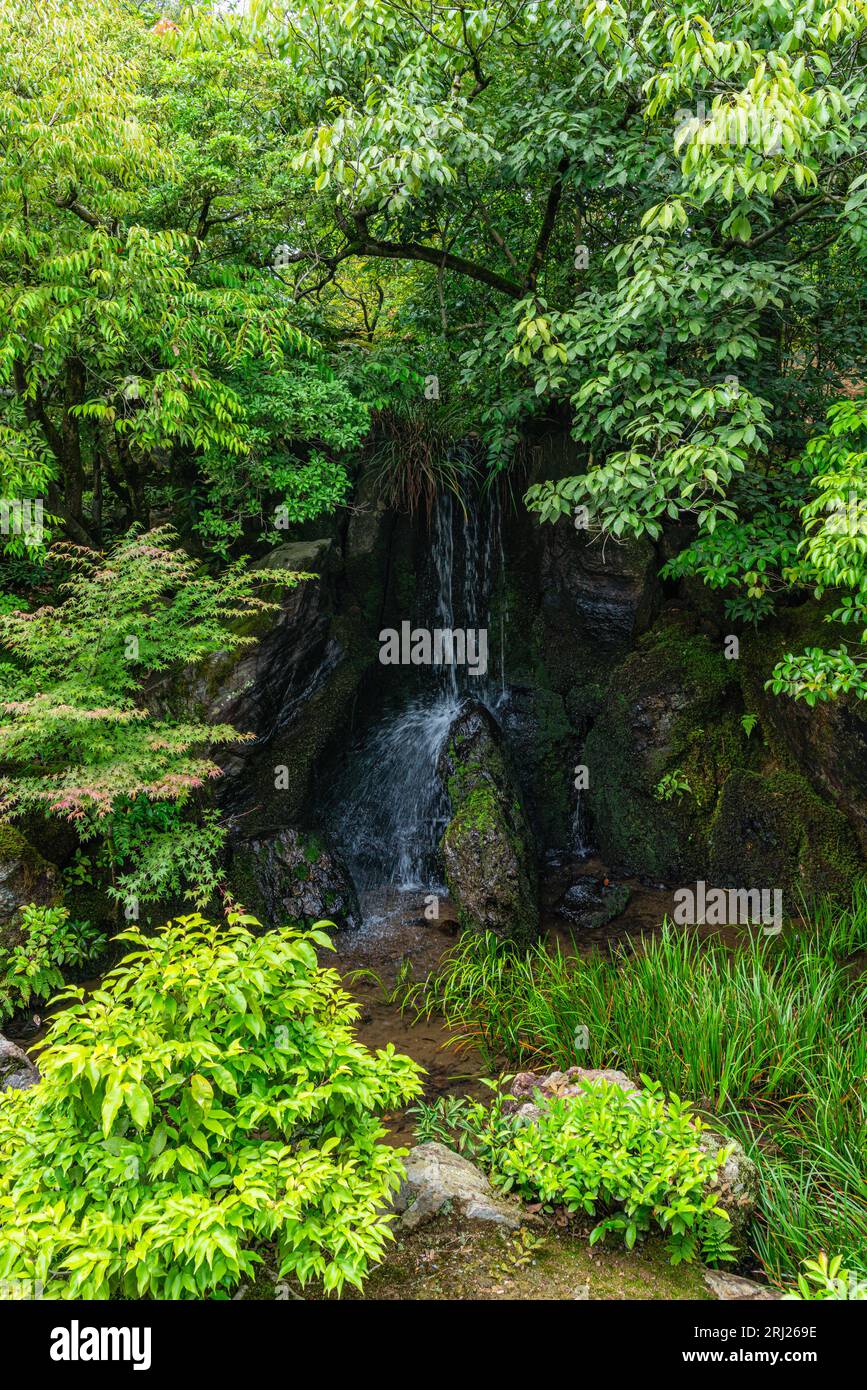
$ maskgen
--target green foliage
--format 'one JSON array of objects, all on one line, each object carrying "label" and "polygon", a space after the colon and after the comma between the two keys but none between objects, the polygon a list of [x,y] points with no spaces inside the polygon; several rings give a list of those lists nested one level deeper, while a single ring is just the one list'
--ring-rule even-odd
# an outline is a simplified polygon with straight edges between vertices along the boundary
[{"label": "green foliage", "polygon": [[645,1090],[628,1094],[612,1083],[583,1083],[579,1096],[540,1101],[540,1113],[531,1123],[505,1109],[499,1089],[490,1106],[462,1097],[439,1098],[433,1105],[417,1104],[410,1113],[415,1116],[417,1141],[435,1140],[467,1153],[489,1172],[495,1185],[528,1201],[604,1217],[591,1234],[591,1245],[612,1231],[622,1234],[628,1249],[655,1225],[667,1233],[667,1247],[673,1265],[701,1256],[714,1261],[730,1258],[727,1215],[718,1208],[716,1195],[704,1190],[731,1151],[704,1152],[698,1141],[703,1125],[674,1094],[665,1099],[658,1085],[643,1077]]},{"label": "green foliage", "polygon": [[156,903],[181,893],[200,909],[209,902],[222,880],[220,858],[227,834],[216,811],[203,811],[198,824],[185,818],[184,810],[178,803],[154,802],[138,797],[116,808],[111,818],[110,833],[104,844],[103,862],[108,868],[121,870],[108,889],[109,894],[125,907],[152,902]]},{"label": "green foliage", "polygon": [[[0,726],[0,809],[6,816],[34,809],[64,816],[89,828],[110,813],[121,799],[146,796],[154,800],[183,800],[218,769],[195,748],[198,744],[227,742],[240,737],[230,726],[207,726],[153,715],[135,698],[152,675],[197,664],[218,650],[235,650],[255,640],[233,629],[232,623],[278,606],[254,595],[261,576],[236,563],[215,579],[173,543],[171,533],[165,528],[140,536],[131,533],[104,557],[71,545],[55,546],[51,557],[68,571],[61,604],[0,615],[0,642],[9,655],[3,667],[6,721]],[[290,585],[307,576],[271,570],[267,582]]]},{"label": "green foliage", "polygon": [[784,1298],[790,1300],[825,1301],[830,1300],[867,1300],[867,1280],[854,1278],[852,1272],[842,1267],[842,1256],[836,1255],[830,1258],[822,1251],[815,1260],[804,1260],[802,1272],[798,1275],[798,1291],[787,1293]]},{"label": "green foliage", "polygon": [[[809,441],[801,466],[810,477],[810,496],[802,510],[806,534],[802,543],[796,573],[804,584],[811,585],[818,599],[828,590],[840,596],[837,604],[825,620],[860,628],[859,643],[867,643],[867,399],[861,397],[836,404],[828,412],[828,430]],[[809,648],[798,656],[788,652],[775,668],[767,687],[776,694],[784,693],[811,706],[849,692],[861,699],[867,698],[867,660],[857,649],[853,655],[845,644],[835,649]]]},{"label": "green foliage", "polygon": [[24,940],[7,950],[0,948],[0,1023],[20,1009],[28,1008],[33,1001],[44,1001],[64,985],[64,975],[60,967],[77,970],[91,962],[101,954],[105,944],[103,936],[88,923],[70,920],[68,910],[63,907],[48,907],[29,904],[20,909],[20,930]]},{"label": "green foliage", "polygon": [[0,1095],[0,1278],[41,1280],[48,1298],[226,1297],[243,1278],[254,1278],[264,1242],[274,1244],[280,1274],[339,1294],[346,1281],[360,1287],[370,1265],[381,1258],[390,1229],[384,1206],[402,1176],[401,1151],[384,1143],[379,1114],[419,1094],[419,1069],[389,1046],[372,1054],[353,1037],[358,1012],[333,971],[317,966],[316,948],[331,945],[320,929],[305,933],[285,928],[254,937],[255,920],[231,914],[228,925],[214,926],[197,916],[180,918],[150,938],[132,930],[121,936],[134,950],[90,997],[68,990],[69,1007],[55,1018],[40,1063],[42,1082],[31,1090]]},{"label": "green foliage", "polygon": [[654,1226],[665,1232],[667,1249],[673,1265],[701,1257],[714,1263],[731,1257],[732,1250],[727,1241],[728,1217],[718,1206],[717,1193],[704,1191],[728,1156],[729,1150],[708,1154],[700,1146],[701,1123],[674,1094],[665,1099],[659,1086],[644,1078],[645,1090],[627,1093],[612,1083],[584,1083],[580,1097],[555,1098],[543,1106],[537,1120],[516,1130],[507,1146],[493,1155],[492,1177],[497,1185],[526,1199],[593,1215],[615,1209],[593,1229],[591,1245],[612,1231],[622,1235],[628,1249]]},{"label": "green foliage", "polygon": [[662,775],[653,793],[656,799],[662,801],[669,801],[673,799],[678,799],[684,795],[693,793],[688,777],[679,769],[674,769]]},{"label": "green foliage", "polygon": [[760,1208],[753,1232],[755,1253],[773,1279],[795,1278],[801,1260],[822,1248],[841,1251],[848,1266],[864,1277],[867,1242],[867,1128],[864,1083],[867,1061],[863,1021],[867,1000],[867,977],[851,973],[846,961],[867,946],[867,886],[856,886],[851,909],[828,902],[813,907],[806,922],[776,938],[755,937],[739,944],[737,951],[670,926],[635,947],[619,946],[610,958],[595,954],[577,959],[540,946],[525,954],[504,951],[496,939],[463,941],[452,950],[440,973],[415,990],[419,1011],[438,1010],[463,1043],[477,1048],[490,1065],[502,1057],[520,1067],[619,1067],[633,1074],[652,1071],[663,1086],[719,1115],[718,1128],[741,1141],[760,1169]]}]

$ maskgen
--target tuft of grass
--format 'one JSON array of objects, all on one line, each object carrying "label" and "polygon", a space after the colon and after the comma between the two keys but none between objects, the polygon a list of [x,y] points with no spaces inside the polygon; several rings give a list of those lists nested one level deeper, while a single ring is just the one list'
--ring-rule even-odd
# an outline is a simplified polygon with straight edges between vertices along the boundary
[{"label": "tuft of grass", "polygon": [[859,968],[858,953],[867,949],[867,884],[860,883],[848,908],[824,901],[812,907],[778,939],[749,934],[736,950],[665,923],[657,936],[615,947],[610,954],[577,959],[540,944],[521,954],[505,950],[495,937],[463,936],[437,973],[410,996],[417,1013],[440,1012],[458,1044],[477,1047],[491,1071],[502,1065],[619,1067],[634,1074],[645,1072],[715,1116],[717,1127],[741,1141],[760,1167],[761,1205],[754,1227],[754,1251],[769,1276],[779,1282],[796,1277],[801,1261],[822,1249],[841,1252],[850,1269],[867,1275],[867,976]]}]

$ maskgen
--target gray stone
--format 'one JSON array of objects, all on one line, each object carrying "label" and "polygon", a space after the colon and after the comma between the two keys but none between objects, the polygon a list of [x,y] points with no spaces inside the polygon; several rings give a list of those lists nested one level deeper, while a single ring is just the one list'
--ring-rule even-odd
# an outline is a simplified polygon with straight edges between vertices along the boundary
[{"label": "gray stone", "polygon": [[730,1272],[707,1269],[703,1273],[704,1282],[717,1299],[725,1301],[769,1301],[782,1299],[782,1292]]},{"label": "gray stone", "polygon": [[0,1034],[0,1091],[11,1090],[25,1090],[37,1084],[40,1079],[40,1074],[37,1068],[22,1049]]},{"label": "gray stone", "polygon": [[405,1177],[394,1201],[393,1208],[399,1215],[397,1229],[411,1230],[434,1217],[445,1208],[449,1210],[456,1208],[468,1219],[491,1222],[513,1229],[521,1224],[520,1211],[509,1202],[494,1194],[485,1175],[468,1159],[439,1143],[428,1142],[411,1149],[405,1163]]},{"label": "gray stone", "polygon": [[580,879],[565,892],[557,908],[558,914],[580,929],[589,930],[601,927],[621,914],[629,902],[631,891],[626,884],[607,884],[588,876]]},{"label": "gray stone", "polygon": [[320,836],[289,827],[283,827],[237,841],[232,845],[229,881],[233,895],[267,927],[275,927],[291,921],[306,925],[325,918],[341,929],[361,927],[362,919],[354,884],[342,860]]}]

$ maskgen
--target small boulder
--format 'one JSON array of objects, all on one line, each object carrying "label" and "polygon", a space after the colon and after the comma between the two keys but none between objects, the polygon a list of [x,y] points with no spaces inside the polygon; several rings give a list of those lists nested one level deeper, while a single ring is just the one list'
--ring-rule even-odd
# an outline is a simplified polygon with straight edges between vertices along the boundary
[{"label": "small boulder", "polygon": [[557,908],[558,914],[584,931],[600,927],[617,917],[625,910],[632,892],[626,884],[608,884],[588,876],[580,879],[564,893]]},{"label": "small boulder", "polygon": [[706,1269],[703,1273],[704,1282],[717,1299],[724,1301],[768,1301],[782,1299],[783,1295],[780,1291],[727,1271]]},{"label": "small boulder", "polygon": [[538,1105],[538,1096],[542,1101],[553,1098],[575,1097],[581,1094],[582,1083],[598,1084],[609,1083],[617,1086],[627,1093],[642,1089],[624,1073],[613,1069],[587,1069],[575,1066],[565,1071],[556,1071],[546,1074],[527,1072],[518,1073],[514,1078],[510,1087],[510,1095],[504,1102],[505,1113],[524,1113],[528,1106]]},{"label": "small boulder", "polygon": [[25,1090],[35,1085],[40,1079],[40,1074],[37,1068],[22,1049],[0,1034],[0,1091],[11,1090]]},{"label": "small boulder", "polygon": [[397,1229],[411,1230],[432,1219],[444,1208],[457,1206],[466,1219],[492,1222],[513,1229],[521,1224],[521,1215],[513,1205],[495,1194],[483,1173],[465,1157],[439,1143],[428,1142],[412,1148],[405,1162],[405,1178],[394,1200],[393,1209],[399,1216]]},{"label": "small boulder", "polygon": [[348,870],[338,855],[317,835],[304,833],[289,826],[234,842],[228,879],[233,893],[268,928],[290,922],[309,925],[318,920],[332,921],[338,929],[356,929],[362,925],[362,917],[356,891]]}]

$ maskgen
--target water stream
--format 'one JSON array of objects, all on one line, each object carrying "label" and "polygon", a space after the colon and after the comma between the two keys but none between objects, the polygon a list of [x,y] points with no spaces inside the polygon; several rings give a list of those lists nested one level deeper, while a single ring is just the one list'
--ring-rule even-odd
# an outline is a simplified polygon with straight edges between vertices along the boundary
[{"label": "water stream", "polygon": [[333,838],[346,859],[362,898],[373,890],[389,889],[398,894],[444,891],[438,875],[437,848],[449,815],[448,799],[437,772],[438,758],[462,700],[468,695],[486,704],[494,713],[508,697],[503,670],[502,631],[495,645],[490,628],[491,599],[502,557],[499,508],[495,498],[462,502],[446,491],[438,497],[430,521],[430,556],[420,588],[425,609],[417,625],[446,630],[484,629],[488,636],[488,660],[486,673],[473,676],[467,666],[454,663],[416,667],[416,687],[381,717],[350,752],[347,769],[334,804]]}]

